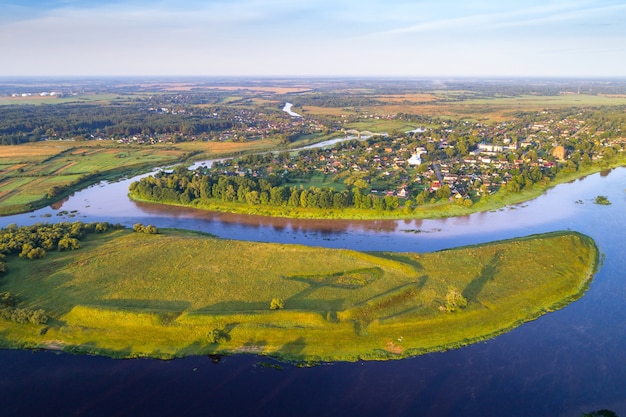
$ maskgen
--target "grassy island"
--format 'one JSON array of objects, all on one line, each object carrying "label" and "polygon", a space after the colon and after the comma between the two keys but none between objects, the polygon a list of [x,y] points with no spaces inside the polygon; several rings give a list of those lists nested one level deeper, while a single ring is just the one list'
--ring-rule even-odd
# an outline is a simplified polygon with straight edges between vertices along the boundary
[{"label": "grassy island", "polygon": [[88,235],[76,251],[48,251],[41,260],[10,255],[5,259],[8,270],[0,279],[0,292],[17,294],[21,309],[44,309],[49,318],[44,324],[20,324],[0,317],[0,346],[16,348],[44,348],[121,357],[149,357],[166,358],[205,354],[262,354],[288,361],[353,361],[361,359],[397,359],[461,346],[495,336],[579,298],[588,286],[597,266],[598,250],[591,238],[574,232],[560,232],[424,254],[353,251],[291,245],[226,240],[192,232],[166,230],[154,235],[123,229]]}]

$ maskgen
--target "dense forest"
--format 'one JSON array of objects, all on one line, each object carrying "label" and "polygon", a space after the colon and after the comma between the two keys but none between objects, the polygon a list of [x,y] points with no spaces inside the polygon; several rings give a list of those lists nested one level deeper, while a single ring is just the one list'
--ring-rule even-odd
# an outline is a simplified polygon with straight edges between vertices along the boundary
[{"label": "dense forest", "polygon": [[58,105],[45,105],[3,106],[0,124],[0,144],[4,145],[38,141],[44,138],[90,139],[102,136],[108,138],[133,135],[176,134],[191,135],[231,129],[237,123],[231,118],[218,118],[212,114],[195,114],[184,112],[168,112],[131,105],[130,106],[74,104],[60,104]]}]

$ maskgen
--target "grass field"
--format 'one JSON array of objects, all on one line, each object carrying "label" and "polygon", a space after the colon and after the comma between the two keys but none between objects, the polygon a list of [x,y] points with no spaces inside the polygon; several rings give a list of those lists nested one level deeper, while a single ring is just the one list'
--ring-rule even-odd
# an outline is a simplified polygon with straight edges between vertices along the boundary
[{"label": "grass field", "polygon": [[145,147],[121,145],[111,142],[65,142],[56,141],[10,146],[2,146],[0,154],[0,215],[26,211],[51,203],[55,200],[47,197],[48,191],[54,186],[59,187],[64,191],[57,197],[60,198],[70,192],[113,174],[118,175],[135,170],[173,162],[184,156],[187,152],[183,150],[160,147]]},{"label": "grass field", "polygon": [[[196,159],[205,159],[229,156],[251,151],[266,151],[276,145],[275,141],[265,140],[241,143],[227,142],[189,142],[172,145],[167,144],[146,146],[136,145],[126,145],[111,141],[85,142],[55,141],[31,143],[15,146],[0,146],[0,215],[29,211],[49,204],[55,201],[46,196],[52,186],[61,187],[64,191],[57,199],[99,180],[169,164],[186,159],[191,154]],[[88,180],[81,180],[85,176],[90,176]]]},{"label": "grass field", "polygon": [[[594,272],[599,255],[592,239],[576,233],[562,232],[426,254],[409,253],[361,252],[290,245],[221,240],[190,232],[167,230],[155,236],[122,230],[91,238],[76,252],[49,252],[42,261],[8,257],[9,271],[0,281],[0,290],[20,295],[23,307],[46,309],[52,319],[45,325],[18,324],[0,319],[0,338],[2,346],[61,349],[123,357],[151,356],[165,358],[196,354],[253,353],[275,356],[288,361],[351,361],[361,359],[395,359],[458,346],[495,336],[582,296]],[[463,295],[468,305],[451,313],[446,310],[451,290]],[[283,299],[285,309],[269,310],[271,299]]]}]

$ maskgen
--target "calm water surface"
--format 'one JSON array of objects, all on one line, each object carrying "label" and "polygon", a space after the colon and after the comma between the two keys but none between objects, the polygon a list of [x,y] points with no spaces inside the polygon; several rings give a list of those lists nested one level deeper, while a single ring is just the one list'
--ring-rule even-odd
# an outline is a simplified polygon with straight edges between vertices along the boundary
[{"label": "calm water surface", "polygon": [[[77,193],[62,204],[33,213],[0,218],[0,226],[69,220],[118,222],[130,227],[137,222],[209,232],[222,237],[365,250],[426,251],[569,228],[594,237],[606,259],[586,295],[577,302],[487,342],[452,351],[393,362],[337,363],[302,369],[286,365],[282,371],[258,366],[265,359],[252,356],[226,357],[216,363],[212,358],[196,357],[170,361],[144,360],[123,360],[28,351],[0,351],[0,387],[3,415],[35,416],[40,415],[138,416],[159,415],[194,416],[325,416],[348,415],[371,416],[579,416],[584,412],[606,408],[626,417],[626,249],[623,241],[626,223],[626,168],[604,173],[559,186],[532,202],[498,211],[445,220],[357,222],[288,220],[214,213],[130,202],[126,196],[129,181],[98,185]],[[613,205],[601,207],[592,203],[597,195],[606,195]],[[74,217],[57,215],[75,210]]]}]

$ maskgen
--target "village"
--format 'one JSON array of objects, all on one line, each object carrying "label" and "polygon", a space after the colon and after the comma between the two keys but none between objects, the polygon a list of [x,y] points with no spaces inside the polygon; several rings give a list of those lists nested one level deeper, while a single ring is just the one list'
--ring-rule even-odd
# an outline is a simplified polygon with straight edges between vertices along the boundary
[{"label": "village", "polygon": [[[609,160],[624,151],[626,140],[618,135],[606,135],[593,112],[586,121],[579,115],[567,115],[557,120],[551,112],[542,112],[533,116],[489,126],[478,122],[441,120],[438,127],[425,126],[396,136],[355,137],[347,136],[345,140],[331,147],[307,149],[285,156],[269,155],[261,161],[257,158],[247,164],[245,158],[225,162],[217,166],[222,173],[229,175],[246,175],[263,176],[271,173],[301,178],[322,174],[338,188],[356,186],[378,195],[396,196],[402,199],[416,199],[423,203],[432,198],[448,198],[466,202],[497,191],[504,187],[515,192],[536,183],[547,184],[559,170],[574,170],[603,160]],[[612,132],[621,132],[619,127]]]}]

